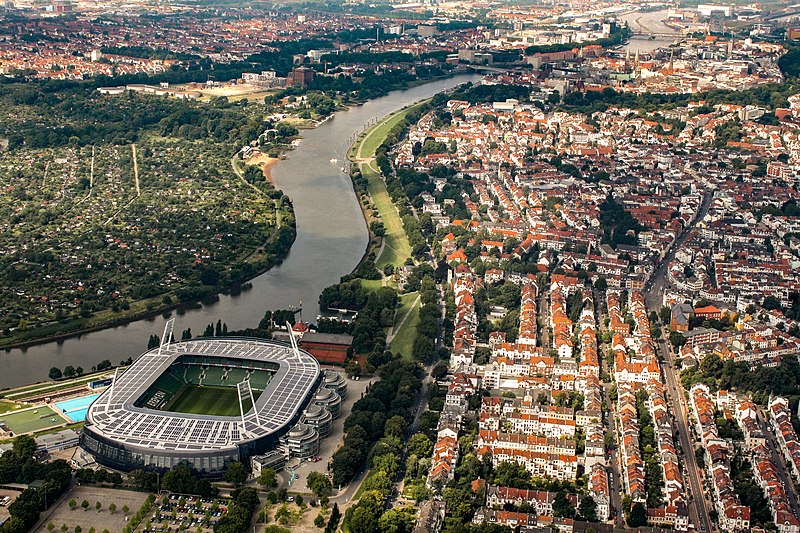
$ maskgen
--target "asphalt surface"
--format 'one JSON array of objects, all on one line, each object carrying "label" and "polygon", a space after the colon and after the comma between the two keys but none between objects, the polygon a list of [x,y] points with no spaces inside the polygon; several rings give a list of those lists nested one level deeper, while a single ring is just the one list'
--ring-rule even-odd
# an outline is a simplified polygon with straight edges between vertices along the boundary
[{"label": "asphalt surface", "polygon": [[[703,488],[703,481],[697,463],[689,429],[688,413],[683,388],[677,377],[674,360],[665,338],[656,342],[666,363],[662,365],[667,384],[667,392],[678,433],[679,443],[683,453],[683,461],[685,466],[684,477],[688,477],[690,489],[688,507],[692,524],[699,530],[709,532],[713,531]],[[678,237],[662,261],[658,263],[650,280],[646,285],[645,297],[648,310],[658,312],[661,306],[661,297],[667,284],[667,267],[698,222],[703,219],[708,212],[713,198],[713,191],[705,191],[702,202],[697,215],[685,232]]]}]

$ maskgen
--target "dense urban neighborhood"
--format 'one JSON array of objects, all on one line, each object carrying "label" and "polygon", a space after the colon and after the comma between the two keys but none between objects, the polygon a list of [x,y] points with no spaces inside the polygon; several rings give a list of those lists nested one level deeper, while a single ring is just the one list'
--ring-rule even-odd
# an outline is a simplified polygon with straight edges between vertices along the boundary
[{"label": "dense urban neighborhood", "polygon": [[495,1],[195,3],[6,0],[0,11],[0,344],[0,532],[174,532],[477,533],[748,532],[800,533],[800,9],[782,0],[750,4]]}]

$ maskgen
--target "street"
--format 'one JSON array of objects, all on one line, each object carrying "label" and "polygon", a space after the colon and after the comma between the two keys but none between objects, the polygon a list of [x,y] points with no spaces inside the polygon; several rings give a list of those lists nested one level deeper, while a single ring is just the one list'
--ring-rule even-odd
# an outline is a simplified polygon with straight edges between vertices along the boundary
[{"label": "street", "polygon": [[[666,379],[668,399],[670,403],[678,431],[679,443],[683,453],[684,463],[689,481],[688,506],[691,521],[698,529],[710,532],[712,528],[701,475],[696,459],[689,429],[688,412],[683,388],[678,379],[672,353],[664,337],[656,343],[663,357],[664,364],[661,365]],[[675,241],[664,258],[656,267],[650,280],[646,285],[645,299],[649,311],[658,312],[661,306],[661,297],[667,282],[667,267],[674,257],[675,253],[686,240],[689,234],[699,221],[703,219],[708,212],[713,198],[713,191],[705,191],[701,205],[695,218],[686,230]]]},{"label": "street", "polygon": [[777,467],[778,473],[784,485],[794,515],[797,516],[800,511],[796,489],[788,473],[790,470],[779,450],[779,445],[773,433],[769,428],[769,424],[767,416],[764,410],[760,407],[756,410],[758,423],[766,437],[766,443],[771,455],[773,461]]},{"label": "street", "polygon": [[688,414],[683,387],[678,381],[671,352],[667,346],[666,341],[662,339],[658,344],[659,348],[665,356],[666,364],[662,365],[667,383],[667,394],[671,405],[679,435],[679,442],[683,452],[684,463],[686,467],[686,473],[689,477],[690,489],[688,506],[692,523],[696,525],[702,525],[705,531],[712,532],[712,525],[709,517],[707,504],[701,476],[695,456],[689,429]]}]

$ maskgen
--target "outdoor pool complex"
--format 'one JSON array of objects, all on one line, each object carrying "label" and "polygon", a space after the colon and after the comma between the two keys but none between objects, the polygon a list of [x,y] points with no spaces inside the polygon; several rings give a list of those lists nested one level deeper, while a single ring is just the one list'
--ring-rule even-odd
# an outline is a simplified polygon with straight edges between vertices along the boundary
[{"label": "outdoor pool complex", "polygon": [[68,417],[75,422],[82,422],[85,420],[89,407],[101,394],[93,394],[90,395],[55,403],[55,407]]}]

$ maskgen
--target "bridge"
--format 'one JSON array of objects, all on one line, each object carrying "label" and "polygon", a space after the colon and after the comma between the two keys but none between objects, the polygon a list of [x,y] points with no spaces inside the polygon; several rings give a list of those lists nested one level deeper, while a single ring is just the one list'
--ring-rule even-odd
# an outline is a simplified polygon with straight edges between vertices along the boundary
[{"label": "bridge", "polygon": [[639,38],[646,37],[644,38],[657,37],[668,37],[677,39],[686,36],[682,33],[664,32],[633,32],[631,35],[632,38]]},{"label": "bridge", "polygon": [[471,64],[463,65],[465,69],[470,70],[477,72],[501,73],[505,73],[511,70],[525,66],[525,65],[521,63],[515,64],[509,64],[508,67],[504,68],[493,67],[485,65]]}]

